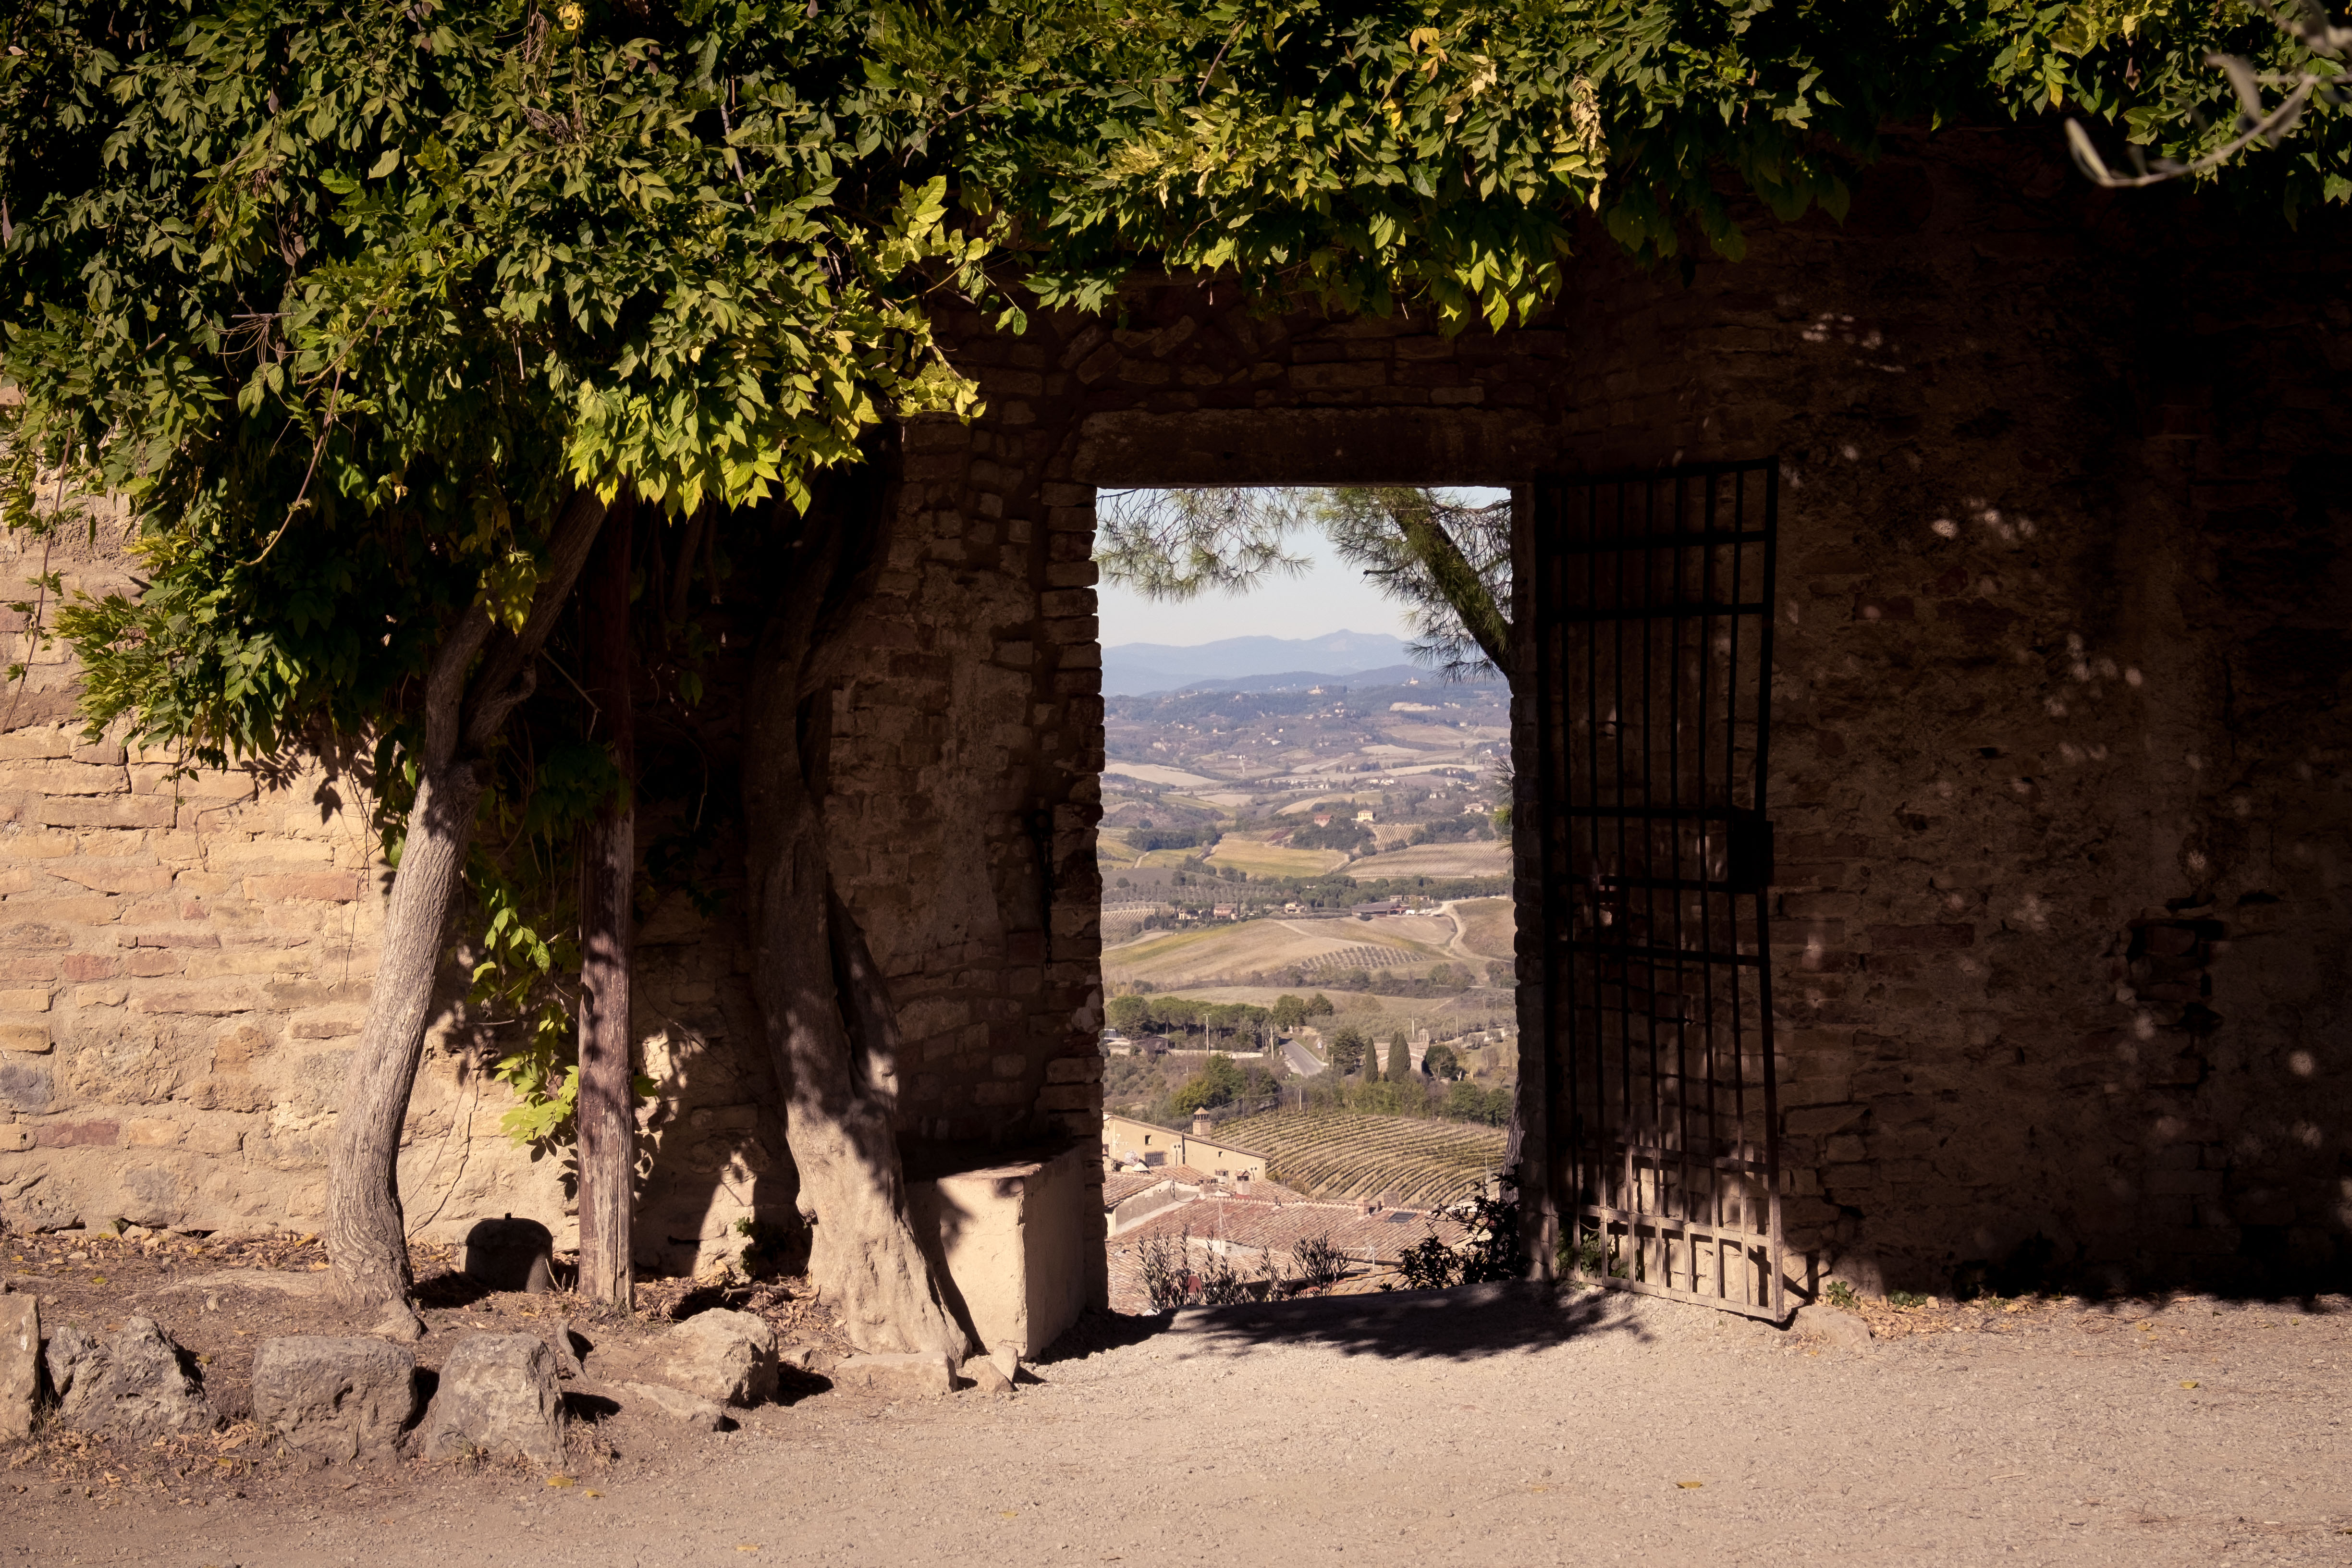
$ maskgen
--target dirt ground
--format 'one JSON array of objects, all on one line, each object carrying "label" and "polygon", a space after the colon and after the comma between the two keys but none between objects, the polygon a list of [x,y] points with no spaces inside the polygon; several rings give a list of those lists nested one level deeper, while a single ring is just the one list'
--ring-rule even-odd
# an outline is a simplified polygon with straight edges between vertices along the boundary
[{"label": "dirt ground", "polygon": [[[727,1434],[698,1435],[625,1411],[588,1427],[565,1472],[389,1463],[311,1472],[269,1459],[230,1475],[216,1462],[92,1473],[56,1445],[24,1448],[0,1475],[0,1564],[126,1562],[219,1568],[541,1564],[1057,1563],[2061,1563],[2064,1564],[2352,1563],[2352,1301],[2051,1300],[1864,1310],[1878,1337],[1853,1345],[1664,1302],[1584,1290],[1551,1297],[1487,1286],[1458,1291],[1192,1311],[1170,1320],[1090,1318],[1008,1398],[976,1394],[898,1405],[805,1382]],[[428,1352],[461,1319],[511,1321],[521,1298],[437,1309]]]}]

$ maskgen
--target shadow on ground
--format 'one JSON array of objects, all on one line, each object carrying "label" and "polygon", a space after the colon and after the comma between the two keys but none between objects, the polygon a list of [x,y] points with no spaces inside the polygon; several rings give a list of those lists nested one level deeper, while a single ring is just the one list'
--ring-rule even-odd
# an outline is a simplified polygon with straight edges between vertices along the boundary
[{"label": "shadow on ground", "polygon": [[1177,1357],[1229,1356],[1262,1348],[1305,1345],[1389,1359],[1465,1360],[1542,1349],[1578,1336],[1613,1332],[1646,1342],[1651,1336],[1635,1320],[1628,1298],[1606,1292],[1567,1289],[1551,1284],[1513,1283],[1186,1309],[1150,1316],[1093,1314],[1040,1358],[1046,1364],[1148,1342]]}]

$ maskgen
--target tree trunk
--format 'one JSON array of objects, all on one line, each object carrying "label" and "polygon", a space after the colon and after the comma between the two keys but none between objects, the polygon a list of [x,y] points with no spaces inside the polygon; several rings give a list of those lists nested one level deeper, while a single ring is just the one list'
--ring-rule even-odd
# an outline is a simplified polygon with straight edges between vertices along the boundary
[{"label": "tree trunk", "polygon": [[407,1297],[413,1286],[396,1169],[399,1139],[421,1053],[448,914],[466,862],[482,784],[474,764],[467,760],[423,773],[409,819],[407,837],[394,885],[362,1038],[345,1075],[331,1167],[325,1242],[332,1268],[333,1294],[348,1306],[369,1307]]},{"label": "tree trunk", "polygon": [[815,673],[826,655],[824,622],[846,531],[871,526],[864,507],[841,513],[824,506],[811,515],[785,595],[771,616],[757,652],[747,722],[744,783],[753,940],[753,985],[785,1100],[787,1141],[800,1178],[803,1207],[814,1213],[811,1273],[861,1351],[968,1351],[969,1339],[946,1305],[907,1216],[904,1176],[894,1129],[896,1019],[879,974],[847,910],[834,892],[803,728],[831,722]]},{"label": "tree trunk", "polygon": [[591,491],[573,496],[560,518],[538,588],[520,632],[496,629],[479,604],[466,612],[446,639],[425,680],[418,790],[389,904],[367,1020],[344,1079],[330,1171],[325,1237],[335,1298],[345,1306],[368,1307],[406,1299],[413,1286],[396,1174],[399,1140],[428,1021],[449,913],[463,873],[484,784],[482,754],[532,686],[534,662],[586,559],[605,510]]},{"label": "tree trunk", "polygon": [[583,605],[588,694],[595,704],[601,733],[623,784],[620,795],[605,804],[582,835],[583,963],[579,1033],[578,1153],[579,1294],[591,1300],[626,1309],[633,1305],[632,1222],[635,1140],[630,994],[634,876],[635,732],[631,685],[633,647],[629,610],[631,519],[625,504],[608,518],[591,563]]}]

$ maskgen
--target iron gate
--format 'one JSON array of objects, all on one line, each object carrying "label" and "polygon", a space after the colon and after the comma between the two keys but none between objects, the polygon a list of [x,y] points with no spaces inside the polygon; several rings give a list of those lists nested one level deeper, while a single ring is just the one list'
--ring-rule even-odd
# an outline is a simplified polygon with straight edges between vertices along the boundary
[{"label": "iron gate", "polygon": [[1583,1273],[1612,1287],[1684,1299],[1777,1321],[1785,1316],[1767,903],[1773,856],[1766,804],[1778,464],[1770,460],[1538,482],[1535,488],[1535,593],[1549,1089],[1562,1229]]}]

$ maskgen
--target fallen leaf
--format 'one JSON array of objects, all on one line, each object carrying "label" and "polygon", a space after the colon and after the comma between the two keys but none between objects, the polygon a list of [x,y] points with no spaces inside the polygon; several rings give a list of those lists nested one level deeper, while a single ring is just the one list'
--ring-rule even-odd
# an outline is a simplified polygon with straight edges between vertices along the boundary
[{"label": "fallen leaf", "polygon": [[757,1543],[737,1543],[736,1550],[740,1552],[750,1553],[756,1552],[761,1549]]},{"label": "fallen leaf", "polygon": [[93,1276],[91,1282],[93,1286],[104,1286],[109,1282],[105,1276]]},{"label": "fallen leaf", "polygon": [[575,1479],[567,1475],[556,1474],[548,1477],[545,1483],[549,1488],[567,1489],[576,1485]]},{"label": "fallen leaf", "polygon": [[1675,1483],[1679,1489],[1694,1489],[1702,1488],[1705,1483],[1700,1480],[1682,1480]]},{"label": "fallen leaf", "polygon": [[1017,1517],[1017,1510],[1000,1510],[1000,1517],[1005,1519],[1013,1519]]},{"label": "fallen leaf", "polygon": [[604,1494],[594,1489],[586,1489],[583,1495],[587,1499],[602,1499]]},{"label": "fallen leaf", "polygon": [[2195,1381],[2184,1381],[2179,1385],[2184,1389],[2196,1389],[2200,1385]]}]

